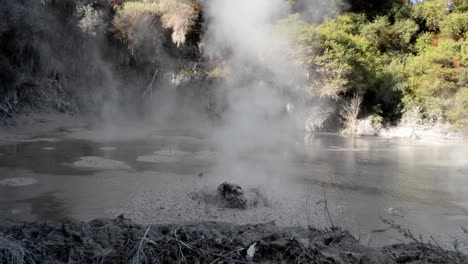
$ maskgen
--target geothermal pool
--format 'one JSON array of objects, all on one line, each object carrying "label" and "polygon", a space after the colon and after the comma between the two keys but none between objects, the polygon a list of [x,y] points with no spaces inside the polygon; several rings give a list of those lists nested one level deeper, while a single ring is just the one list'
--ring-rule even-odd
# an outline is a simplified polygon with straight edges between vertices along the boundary
[{"label": "geothermal pool", "polygon": [[[193,222],[206,220],[242,223],[253,223],[274,221],[279,225],[294,225],[326,227],[330,224],[322,202],[326,198],[333,223],[350,230],[363,244],[374,246],[393,243],[404,240],[395,230],[389,230],[379,217],[391,220],[427,238],[432,235],[442,244],[449,245],[456,237],[463,237],[460,226],[468,226],[468,147],[458,144],[440,144],[365,138],[346,138],[331,134],[317,134],[295,139],[294,149],[286,151],[271,151],[239,158],[244,169],[234,174],[230,167],[219,167],[217,159],[222,156],[209,140],[198,133],[179,130],[154,130],[138,138],[113,140],[73,137],[73,129],[61,130],[54,133],[13,141],[0,146],[0,219],[19,221],[51,220],[60,221],[88,220],[101,217],[114,217],[121,214],[143,223]],[[239,184],[249,193],[256,193],[263,201],[245,210],[221,208],[197,198],[199,193],[215,193],[218,185],[226,180]],[[289,166],[278,171],[275,166],[280,161]]]}]

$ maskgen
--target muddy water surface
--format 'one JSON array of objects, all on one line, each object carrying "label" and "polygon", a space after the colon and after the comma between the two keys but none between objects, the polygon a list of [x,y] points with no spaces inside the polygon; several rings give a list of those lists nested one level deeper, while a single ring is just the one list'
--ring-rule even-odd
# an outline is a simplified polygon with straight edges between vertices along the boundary
[{"label": "muddy water surface", "polygon": [[[361,238],[362,243],[370,245],[390,244],[404,239],[396,232],[387,229],[378,217],[390,219],[427,237],[432,235],[447,245],[456,237],[462,236],[460,226],[468,226],[468,148],[459,144],[427,144],[404,141],[390,141],[371,138],[348,139],[335,135],[313,135],[297,141],[293,151],[254,155],[243,164],[249,164],[250,173],[238,175],[213,169],[220,154],[209,140],[196,133],[177,131],[153,131],[138,139],[103,140],[81,139],[62,133],[56,133],[0,146],[0,219],[10,219],[22,221],[47,220],[67,221],[88,220],[99,217],[114,217],[122,213],[142,223],[166,223],[208,220],[244,223],[276,221],[278,225],[312,225],[323,227],[333,224],[345,227]],[[226,180],[236,182],[244,187],[249,196],[263,199],[245,211],[223,208],[199,199],[200,194],[215,194],[217,185]],[[288,161],[287,173],[256,174],[257,169],[265,172],[268,167],[274,168],[275,159]],[[323,210],[325,197],[332,219]]]}]

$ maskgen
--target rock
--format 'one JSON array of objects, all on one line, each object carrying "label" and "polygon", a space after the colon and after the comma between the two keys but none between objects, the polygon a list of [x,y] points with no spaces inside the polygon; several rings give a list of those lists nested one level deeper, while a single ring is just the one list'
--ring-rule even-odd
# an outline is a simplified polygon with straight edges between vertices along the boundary
[{"label": "rock", "polygon": [[256,244],[258,243],[254,243],[248,248],[247,253],[247,257],[246,255],[247,260],[252,261],[254,257],[256,249]]},{"label": "rock", "polygon": [[247,200],[244,195],[242,188],[238,185],[226,182],[223,182],[218,188],[218,195],[220,196],[224,203],[225,207],[231,208],[246,209],[247,207]]}]

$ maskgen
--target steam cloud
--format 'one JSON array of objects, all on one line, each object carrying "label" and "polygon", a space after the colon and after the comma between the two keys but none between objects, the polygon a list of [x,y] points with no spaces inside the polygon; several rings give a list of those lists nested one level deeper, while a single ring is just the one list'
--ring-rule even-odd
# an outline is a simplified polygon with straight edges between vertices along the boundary
[{"label": "steam cloud", "polygon": [[223,115],[223,124],[215,132],[215,143],[221,153],[214,173],[230,179],[248,180],[242,183],[263,182],[275,175],[285,174],[290,168],[287,153],[294,135],[294,121],[286,114],[285,107],[288,102],[288,92],[301,86],[303,82],[299,69],[287,55],[287,51],[290,44],[287,38],[271,31],[272,23],[288,14],[290,10],[286,2],[281,0],[241,0],[237,1],[225,0],[207,1],[204,7],[208,23],[204,41],[206,47],[205,54],[208,58],[228,57],[227,78],[221,88],[227,93],[228,109]]}]

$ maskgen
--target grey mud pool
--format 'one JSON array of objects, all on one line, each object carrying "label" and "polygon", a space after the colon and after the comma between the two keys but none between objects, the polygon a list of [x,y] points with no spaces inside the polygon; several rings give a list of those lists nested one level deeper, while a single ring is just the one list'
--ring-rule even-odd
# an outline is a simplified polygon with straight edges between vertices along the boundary
[{"label": "grey mud pool", "polygon": [[[404,241],[402,236],[384,224],[380,218],[389,219],[426,237],[433,236],[442,244],[446,244],[463,235],[460,226],[468,226],[468,147],[458,144],[426,144],[418,142],[385,140],[377,138],[347,138],[332,134],[314,134],[297,141],[293,152],[267,154],[276,159],[264,158],[264,154],[243,157],[243,164],[248,167],[240,173],[228,173],[216,168],[220,154],[210,141],[198,133],[179,130],[154,130],[135,139],[112,139],[75,136],[77,131],[62,129],[58,132],[13,141],[0,145],[0,218],[18,221],[85,221],[104,217],[113,218],[121,214],[141,223],[187,223],[207,220],[240,224],[274,222],[281,226],[308,226],[327,227],[330,222],[324,210],[323,201],[325,197],[333,223],[351,231],[364,245],[377,246]],[[263,200],[245,210],[223,208],[198,199],[200,193],[215,193],[218,185],[226,180],[241,185],[247,193],[254,193]],[[275,171],[274,160],[289,159],[287,170]],[[255,173],[262,168],[262,173]]]}]

